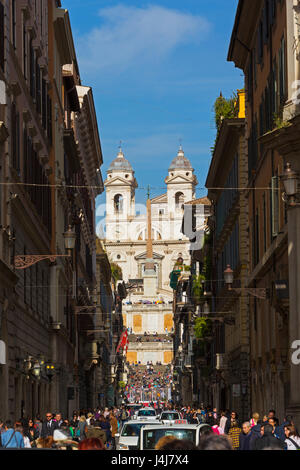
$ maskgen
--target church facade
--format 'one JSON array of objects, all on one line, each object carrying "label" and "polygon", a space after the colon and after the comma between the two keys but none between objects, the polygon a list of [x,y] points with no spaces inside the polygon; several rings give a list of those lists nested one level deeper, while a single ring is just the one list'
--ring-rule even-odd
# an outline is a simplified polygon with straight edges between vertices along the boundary
[{"label": "church facade", "polygon": [[[181,147],[170,165],[165,181],[167,192],[150,200],[150,211],[140,214],[136,213],[135,192],[138,186],[133,168],[120,149],[116,159],[110,164],[105,182],[106,192],[106,233],[104,245],[110,260],[121,267],[124,281],[129,285],[129,295],[123,306],[124,325],[130,330],[130,342],[126,358],[130,363],[137,362],[144,364],[148,362],[168,364],[172,361],[173,343],[170,334],[173,328],[173,317],[172,308],[173,296],[169,276],[178,257],[182,257],[185,264],[189,264],[190,256],[190,241],[181,231],[183,216],[183,205],[187,202],[194,200],[197,180],[190,162]],[[151,274],[147,269],[147,262],[150,256],[153,264]],[[151,246],[151,257],[149,254],[149,242]]]}]

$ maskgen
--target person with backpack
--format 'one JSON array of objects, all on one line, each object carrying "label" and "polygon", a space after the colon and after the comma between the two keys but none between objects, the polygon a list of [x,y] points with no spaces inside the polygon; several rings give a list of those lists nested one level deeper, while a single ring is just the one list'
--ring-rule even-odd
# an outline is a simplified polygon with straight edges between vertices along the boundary
[{"label": "person with backpack", "polygon": [[288,425],[284,427],[285,432],[285,436],[286,436],[285,442],[287,446],[287,450],[300,450],[300,437],[294,425]]},{"label": "person with backpack", "polygon": [[22,434],[18,431],[14,429],[11,421],[7,420],[4,425],[5,431],[1,435],[2,448],[24,448],[24,440]]}]

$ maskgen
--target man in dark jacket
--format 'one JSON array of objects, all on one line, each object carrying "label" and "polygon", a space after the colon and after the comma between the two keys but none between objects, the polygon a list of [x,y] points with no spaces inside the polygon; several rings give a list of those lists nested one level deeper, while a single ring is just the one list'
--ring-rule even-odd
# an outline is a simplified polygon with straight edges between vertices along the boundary
[{"label": "man in dark jacket", "polygon": [[275,432],[278,438],[284,441],[286,440],[285,432],[284,428],[289,425],[292,424],[293,424],[293,419],[291,415],[287,415],[284,420],[282,424],[276,427]]},{"label": "man in dark jacket", "polygon": [[43,438],[45,438],[49,436],[53,436],[54,430],[58,428],[58,424],[57,423],[53,418],[53,416],[51,412],[47,412],[46,415],[46,421],[44,421],[42,425],[41,436]]},{"label": "man in dark jacket", "polygon": [[253,450],[262,450],[268,447],[273,448],[277,448],[280,450],[284,450],[286,447],[285,443],[273,435],[273,429],[271,425],[267,424],[263,424],[261,427],[261,434],[262,434],[260,438],[255,440],[253,448]]},{"label": "man in dark jacket", "polygon": [[240,444],[239,446],[239,450],[250,450],[250,443],[251,435],[252,435],[250,422],[244,422],[242,426],[242,431],[243,431],[240,435],[239,440]]},{"label": "man in dark jacket", "polygon": [[251,433],[249,445],[250,446],[250,450],[254,450],[254,444],[257,439],[261,438],[262,434],[261,433],[261,426],[259,423],[251,428]]}]

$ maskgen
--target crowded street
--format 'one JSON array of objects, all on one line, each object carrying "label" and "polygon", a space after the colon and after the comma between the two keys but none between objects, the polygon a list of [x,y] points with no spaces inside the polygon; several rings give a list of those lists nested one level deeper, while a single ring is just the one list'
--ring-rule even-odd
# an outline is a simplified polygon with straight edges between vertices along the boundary
[{"label": "crowded street", "polygon": [[234,456],[256,455],[255,451],[300,450],[300,0],[4,0],[0,0],[0,451],[20,451],[17,455],[55,455],[60,451],[104,450],[100,464],[162,467],[198,464],[197,451],[232,451]]}]

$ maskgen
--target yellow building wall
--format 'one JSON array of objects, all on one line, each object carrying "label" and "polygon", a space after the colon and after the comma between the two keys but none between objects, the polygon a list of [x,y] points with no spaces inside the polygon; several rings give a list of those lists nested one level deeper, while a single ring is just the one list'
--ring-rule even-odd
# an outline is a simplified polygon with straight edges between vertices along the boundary
[{"label": "yellow building wall", "polygon": [[123,325],[126,329],[127,327],[127,315],[123,313],[122,315],[123,319]]},{"label": "yellow building wall", "polygon": [[137,362],[137,352],[135,351],[128,351],[126,356],[126,360],[131,363],[133,363]]},{"label": "yellow building wall", "polygon": [[171,330],[173,326],[173,314],[165,314],[164,317],[164,329],[168,328],[168,331],[172,331]]},{"label": "yellow building wall", "polygon": [[133,331],[134,333],[138,333],[142,332],[142,316],[140,315],[134,315],[133,318]]},{"label": "yellow building wall", "polygon": [[171,351],[165,351],[164,354],[164,363],[171,363],[171,362],[173,359],[173,352]]}]

